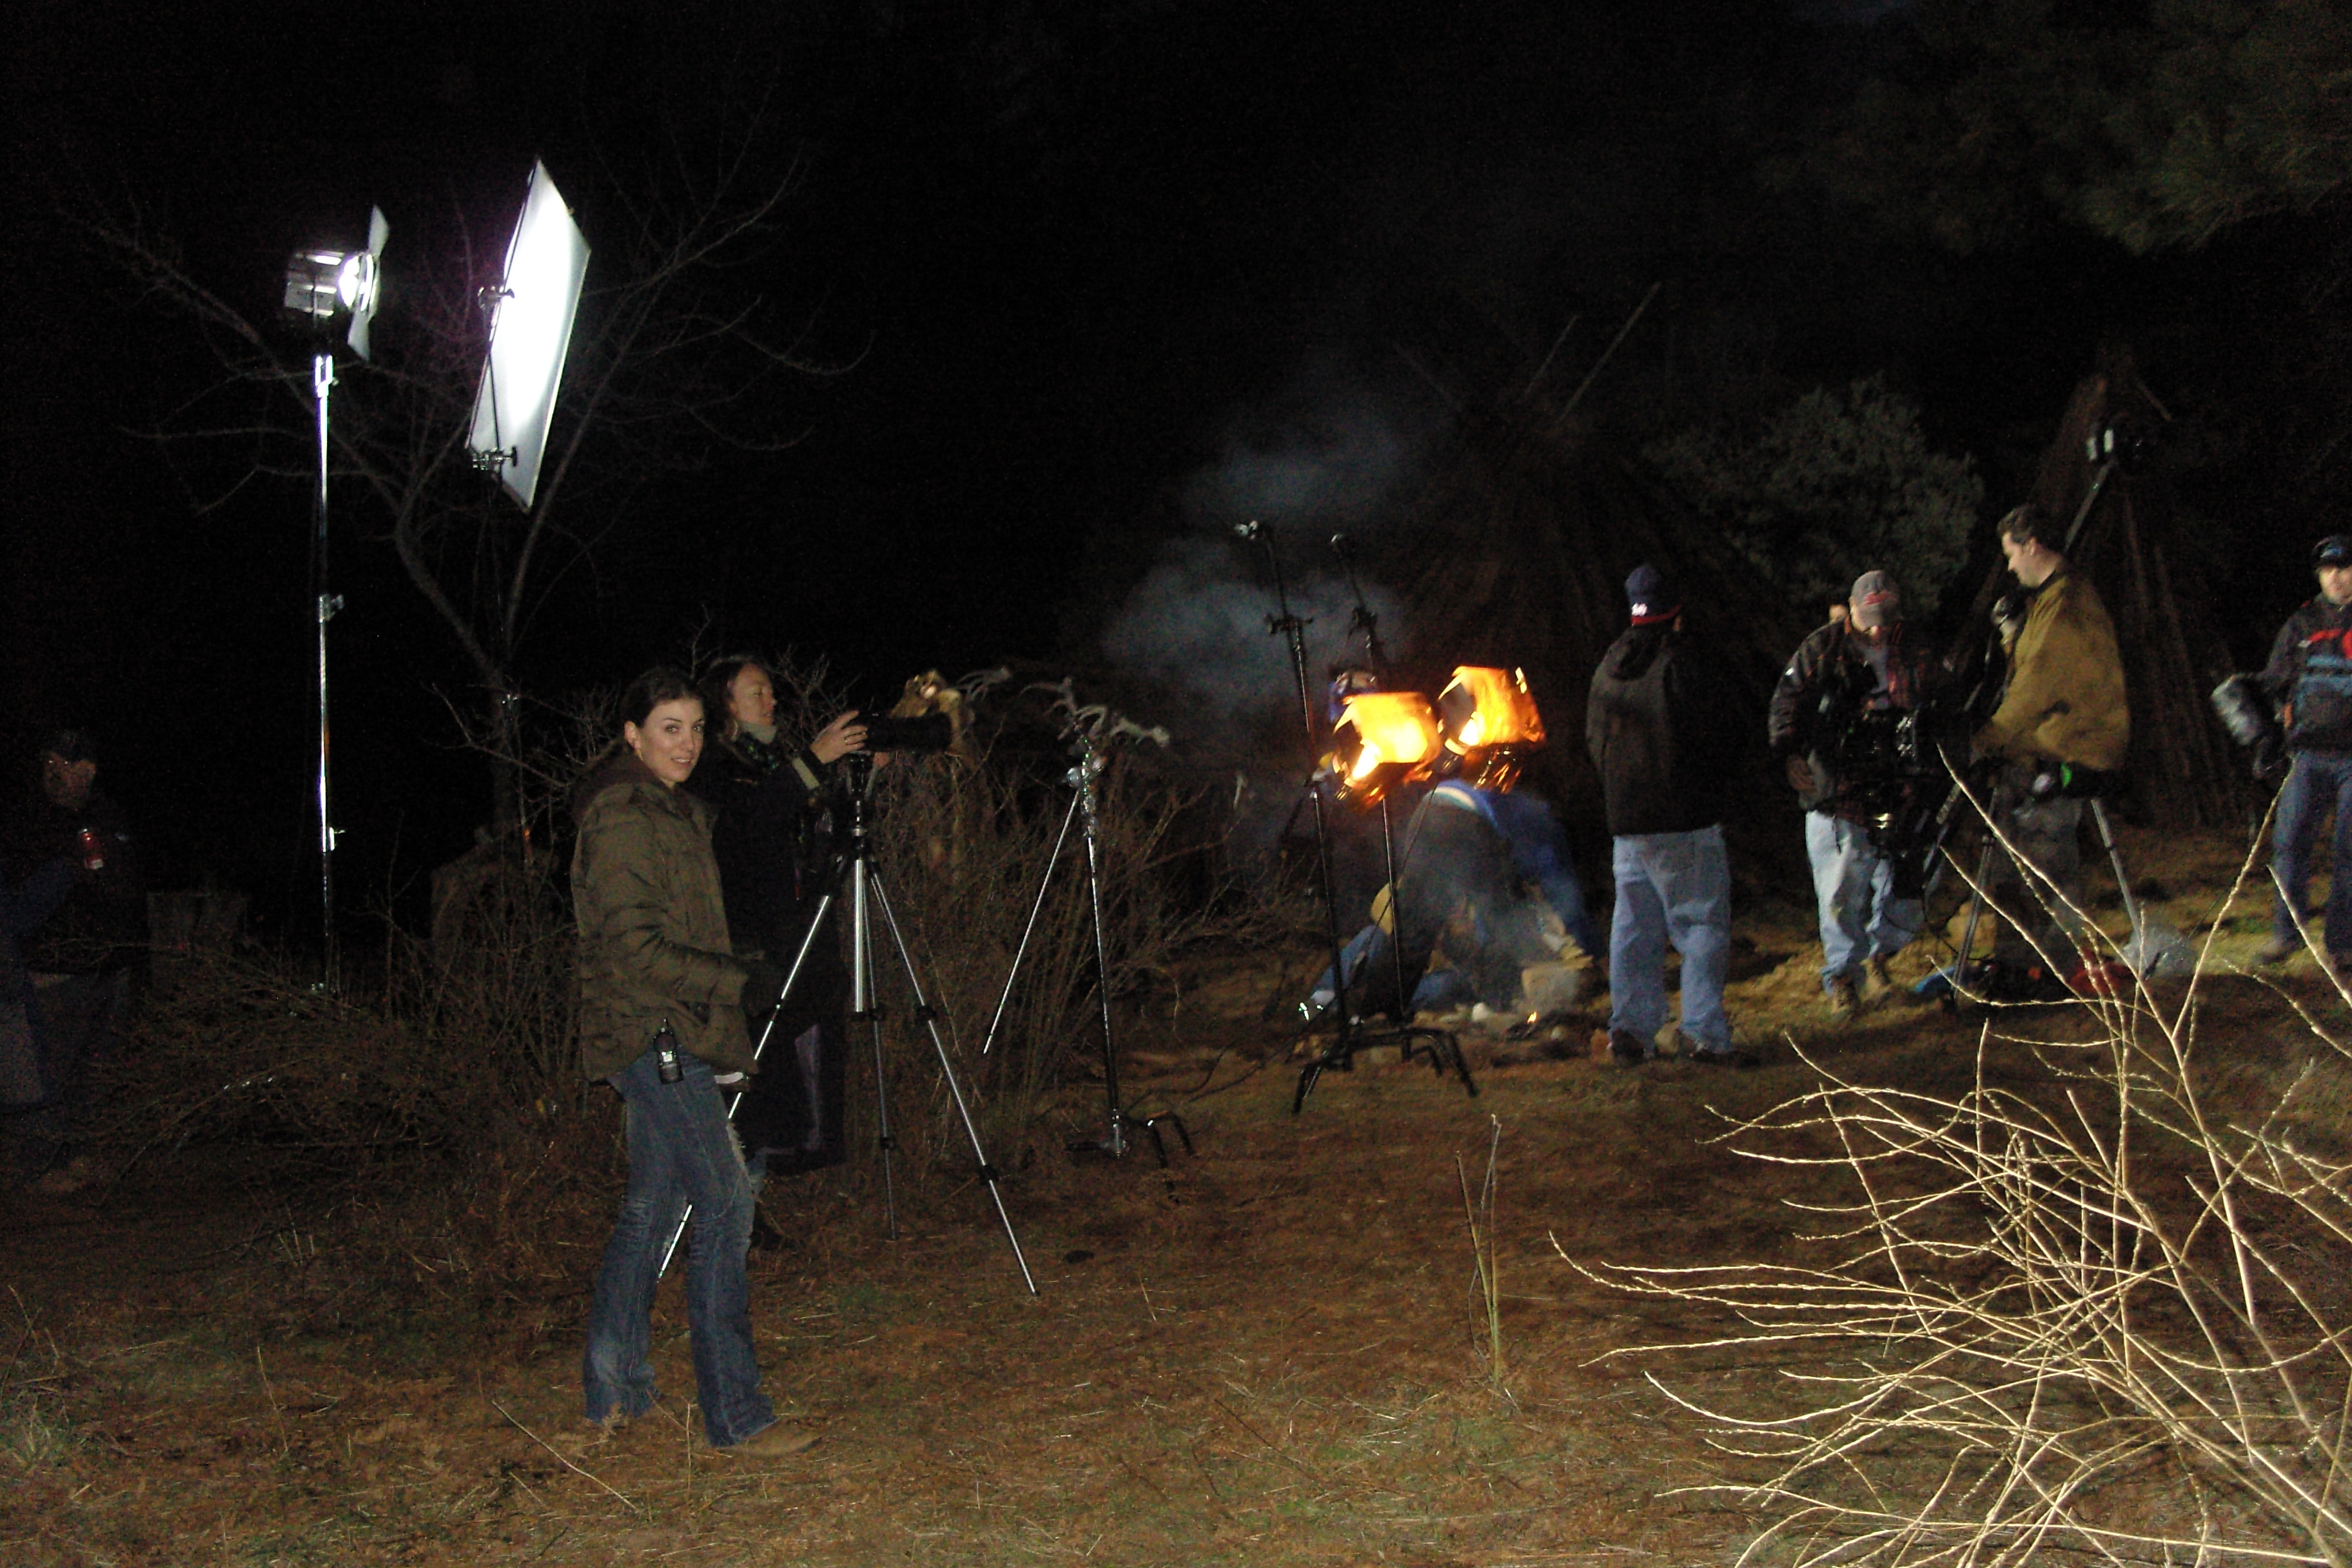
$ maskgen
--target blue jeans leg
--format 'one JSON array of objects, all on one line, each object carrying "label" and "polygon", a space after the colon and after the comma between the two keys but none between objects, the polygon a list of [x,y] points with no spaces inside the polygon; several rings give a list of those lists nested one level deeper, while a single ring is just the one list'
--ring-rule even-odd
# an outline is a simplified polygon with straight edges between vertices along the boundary
[{"label": "blue jeans leg", "polygon": [[1730,950],[1730,879],[1726,844],[1720,826],[1688,833],[1656,836],[1652,873],[1665,908],[1669,938],[1682,956],[1680,1032],[1701,1049],[1724,1052],[1731,1048],[1731,1027],[1723,1003]]},{"label": "blue jeans leg", "polygon": [[625,1100],[630,1184],[598,1273],[583,1357],[583,1382],[589,1419],[642,1415],[652,1406],[656,1390],[649,1355],[649,1319],[664,1247],[688,1203],[695,1205],[686,1279],[693,1356],[707,1437],[714,1447],[732,1447],[774,1423],[773,1410],[762,1394],[751,1331],[745,1265],[753,1206],[751,1185],[707,1063],[687,1057],[681,1083],[662,1084],[650,1051],[611,1079]]},{"label": "blue jeans leg", "polygon": [[1642,854],[1646,838],[1624,837],[1613,839],[1612,859],[1615,895],[1610,938],[1611,1030],[1634,1037],[1648,1052],[1666,1018],[1663,973],[1667,936],[1666,910],[1651,880]]},{"label": "blue jeans leg", "polygon": [[2320,818],[2332,810],[2336,818],[2333,840],[2335,860],[2326,916],[2325,945],[2333,953],[2352,952],[2352,753],[2298,750],[2280,796],[2273,824],[2273,866],[2285,892],[2273,897],[2273,933],[2282,943],[2300,944],[2294,912],[2309,913],[2307,893],[2312,868],[2311,853]]},{"label": "blue jeans leg", "polygon": [[1823,952],[1822,980],[1825,991],[1836,977],[1852,974],[1864,959],[1890,957],[1916,939],[1925,917],[1920,900],[1896,897],[1895,863],[1874,847],[1863,826],[1819,812],[1806,814],[1806,843],[1813,874]]}]

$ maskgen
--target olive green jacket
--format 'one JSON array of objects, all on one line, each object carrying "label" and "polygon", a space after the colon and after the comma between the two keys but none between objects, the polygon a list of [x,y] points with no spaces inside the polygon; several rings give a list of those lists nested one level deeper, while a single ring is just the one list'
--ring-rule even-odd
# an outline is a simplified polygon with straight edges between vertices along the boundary
[{"label": "olive green jacket", "polygon": [[571,868],[578,943],[579,1024],[584,1068],[590,1079],[605,1079],[627,1067],[651,1047],[665,1018],[686,1050],[724,1071],[751,1071],[751,1053],[739,1001],[748,971],[732,957],[718,870],[710,849],[711,816],[708,807],[682,790],[672,790],[629,753],[593,772],[573,796],[579,833]]},{"label": "olive green jacket", "polygon": [[1976,752],[2026,762],[2065,762],[2106,772],[2125,767],[2130,738],[2130,716],[2125,678],[2113,624],[2090,580],[2064,567],[2036,591],[2010,657],[2011,674],[2000,707],[1975,737]]}]

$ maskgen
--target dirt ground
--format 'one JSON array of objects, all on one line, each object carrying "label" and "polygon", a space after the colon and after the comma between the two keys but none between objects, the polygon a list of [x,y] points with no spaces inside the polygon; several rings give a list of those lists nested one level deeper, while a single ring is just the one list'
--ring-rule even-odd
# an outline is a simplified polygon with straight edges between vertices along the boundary
[{"label": "dirt ground", "polygon": [[[577,1265],[544,1283],[467,1295],[432,1286],[452,1261],[413,1253],[405,1276],[348,1262],[350,1227],[367,1221],[345,1194],[233,1184],[197,1156],[71,1202],[17,1199],[5,1214],[0,1408],[0,1562],[26,1564],[591,1563],[1684,1563],[1732,1562],[1761,1521],[1696,1487],[1740,1474],[1644,1374],[1697,1400],[1769,1401],[1779,1369],[1698,1353],[1645,1364],[1612,1352],[1708,1338],[1724,1321],[1612,1293],[1566,1261],[1696,1262],[1798,1257],[1811,1179],[1729,1153],[1711,1135],[1813,1083],[1800,1047],[1841,1072],[1931,1085],[1971,1071],[1981,1023],[1902,1005],[1841,1025],[1822,1015],[1801,890],[1743,912],[1732,1007],[1766,1065],[1742,1074],[1666,1060],[1631,1073],[1595,1066],[1575,1025],[1558,1047],[1469,1032],[1478,1095],[1412,1062],[1327,1075],[1295,1118],[1290,1036],[1259,1011],[1286,984],[1271,961],[1239,962],[1202,979],[1177,1016],[1137,1032],[1136,1100],[1178,1108],[1197,1152],[1077,1165],[1050,1152],[1006,1175],[1002,1190],[1038,1288],[1030,1297],[981,1187],[945,1173],[901,1173],[901,1237],[888,1241],[868,1163],[798,1184],[770,1205],[789,1244],[752,1258],[755,1327],[770,1388],[824,1435],[804,1457],[753,1465],[701,1447],[676,1271],[657,1311],[662,1411],[610,1437],[583,1426],[575,1363],[598,1229],[551,1238]],[[2242,963],[2262,936],[2259,900],[2220,910],[2237,847],[2133,839],[2163,914],[2192,934],[2221,920],[2217,963]],[[2247,978],[2213,977],[2205,1035],[2223,1047],[2270,1049],[2302,1028],[2276,994]],[[1479,1188],[1493,1148],[1500,1352],[1478,1289],[1465,1188]],[[2283,984],[2310,1007],[2343,1010],[2305,959]]]}]

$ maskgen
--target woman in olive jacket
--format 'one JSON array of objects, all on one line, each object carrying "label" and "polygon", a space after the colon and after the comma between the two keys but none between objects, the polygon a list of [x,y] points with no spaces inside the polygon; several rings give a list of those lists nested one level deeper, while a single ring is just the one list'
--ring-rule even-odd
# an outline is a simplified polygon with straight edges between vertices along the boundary
[{"label": "woman in olive jacket", "polygon": [[624,696],[623,751],[585,778],[573,801],[580,831],[572,860],[583,1060],[588,1076],[610,1082],[626,1102],[628,1190],[595,1283],[583,1366],[587,1418],[609,1428],[648,1412],[656,1401],[647,1323],[666,1247],[689,1203],[696,1221],[686,1274],[693,1356],[707,1436],[713,1447],[753,1458],[804,1449],[814,1438],[780,1423],[762,1391],[751,1333],[745,1262],[753,1206],[750,1183],[721,1101],[721,1087],[740,1083],[752,1066],[744,1010],[773,1004],[779,979],[772,968],[732,957],[711,846],[709,809],[678,789],[702,750],[702,703],[684,674],[658,668],[639,678]]}]

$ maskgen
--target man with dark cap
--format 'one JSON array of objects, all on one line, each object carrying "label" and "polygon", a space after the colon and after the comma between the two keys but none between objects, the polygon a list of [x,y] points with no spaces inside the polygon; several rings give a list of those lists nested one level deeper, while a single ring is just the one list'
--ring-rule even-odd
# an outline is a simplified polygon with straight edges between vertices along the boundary
[{"label": "man with dark cap", "polygon": [[2281,891],[2274,894],[2273,939],[2256,955],[2256,963],[2274,965],[2301,948],[2313,837],[2323,816],[2335,813],[2334,851],[2324,939],[2329,966],[2340,972],[2352,958],[2352,536],[2334,534],[2318,541],[2312,556],[2320,593],[2295,611],[2280,630],[2259,683],[2282,708],[2292,765],[2281,790],[2273,823],[2273,867]]},{"label": "man with dark cap", "polygon": [[[1994,952],[1999,984],[2022,976],[2022,993],[2063,981],[2083,962],[2079,837],[2083,801],[2079,794],[2050,787],[2070,777],[2120,772],[2127,762],[2131,725],[2126,681],[2113,624],[2088,576],[2071,569],[2051,521],[2029,502],[2013,509],[1999,524],[2004,558],[2023,593],[2004,600],[1995,612],[2009,665],[2009,679],[1997,709],[1973,737],[1974,753],[2001,763],[1992,806],[1995,822],[2015,855],[1995,859],[1990,892],[2007,918]],[[2037,873],[2030,887],[2018,861]]]},{"label": "man with dark cap", "polygon": [[16,1128],[15,1174],[48,1195],[65,1195],[89,1184],[91,1163],[77,1147],[86,1131],[89,1073],[117,1052],[137,973],[147,953],[147,906],[130,828],[122,814],[96,785],[99,763],[87,733],[67,729],[52,735],[42,750],[41,795],[17,826],[11,849],[19,871],[61,858],[79,864],[81,874],[51,915],[23,937],[22,954],[35,994],[45,1098]]},{"label": "man with dark cap", "polygon": [[1612,1012],[1607,1038],[1610,1056],[1618,1066],[1634,1066],[1655,1056],[1655,1037],[1666,1020],[1663,967],[1669,941],[1683,958],[1679,1032],[1686,1059],[1708,1065],[1754,1066],[1755,1057],[1735,1048],[1722,1000],[1730,949],[1730,879],[1722,826],[1725,799],[1735,776],[1741,726],[1724,700],[1714,670],[1684,645],[1682,597],[1663,571],[1644,563],[1626,581],[1632,624],[1606,652],[1591,681],[1586,736],[1603,789],[1616,888],[1610,954]]},{"label": "man with dark cap", "polygon": [[1893,993],[1886,960],[1915,939],[1923,922],[1923,903],[1884,846],[1872,837],[1872,824],[1906,802],[1889,796],[1909,785],[1859,773],[1873,758],[1854,742],[1885,716],[1919,707],[1934,665],[1904,642],[1899,588],[1890,573],[1872,570],[1856,580],[1847,602],[1848,614],[1809,635],[1792,658],[1772,693],[1768,726],[1771,750],[1805,809],[1806,844],[1813,875],[1823,952],[1822,980],[1830,1012],[1840,1018],[1880,1003]]}]

